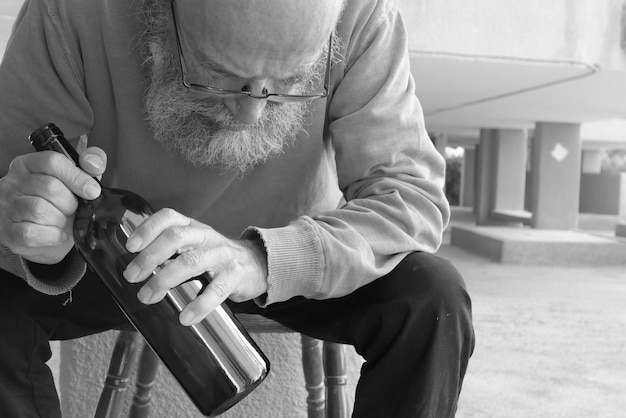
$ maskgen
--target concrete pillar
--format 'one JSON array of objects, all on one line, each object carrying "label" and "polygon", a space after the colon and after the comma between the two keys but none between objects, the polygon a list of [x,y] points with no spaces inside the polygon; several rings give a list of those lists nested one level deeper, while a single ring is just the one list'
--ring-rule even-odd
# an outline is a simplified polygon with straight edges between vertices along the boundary
[{"label": "concrete pillar", "polygon": [[495,151],[494,156],[496,169],[495,174],[494,209],[524,210],[526,175],[527,153],[527,131],[522,129],[499,129],[495,131]]},{"label": "concrete pillar", "polygon": [[619,205],[618,220],[615,230],[615,236],[622,237],[626,238],[626,173],[621,173],[621,181]]},{"label": "concrete pillar", "polygon": [[626,223],[626,173],[622,172],[620,175],[620,180],[619,197],[618,202],[619,200],[618,211],[618,217],[622,223],[622,221]]},{"label": "concrete pillar", "polygon": [[532,141],[531,154],[532,201],[531,206],[533,214],[532,227],[540,229],[573,229],[577,227],[578,221],[580,183],[581,153],[580,124],[540,122],[536,124],[535,135]]},{"label": "concrete pillar", "polygon": [[481,129],[480,134],[479,143],[476,148],[476,164],[477,162],[474,204],[474,212],[477,225],[487,225],[489,222],[489,215],[494,206],[494,199],[493,195],[495,188],[495,184],[496,160],[495,156],[496,150],[496,137],[494,129]]},{"label": "concrete pillar", "polygon": [[603,152],[600,150],[594,149],[582,150],[582,173],[594,173],[596,174],[601,173],[601,169]]},{"label": "concrete pillar", "polygon": [[461,171],[460,201],[459,204],[463,207],[473,207],[474,204],[476,173],[476,150],[472,147],[468,147],[464,149],[464,154],[462,162]]},{"label": "concrete pillar", "polygon": [[474,198],[476,221],[479,226],[489,224],[490,213],[495,209],[524,210],[526,177],[527,135],[526,130],[510,129],[482,129],[477,150],[476,190]]}]

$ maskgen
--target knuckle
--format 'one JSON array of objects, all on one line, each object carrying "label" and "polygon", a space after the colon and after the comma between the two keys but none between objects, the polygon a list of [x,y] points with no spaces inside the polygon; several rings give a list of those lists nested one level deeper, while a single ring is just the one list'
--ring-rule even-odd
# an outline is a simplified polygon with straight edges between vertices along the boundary
[{"label": "knuckle", "polygon": [[175,217],[179,215],[178,212],[171,208],[164,208],[159,211],[162,216],[166,218],[168,218]]},{"label": "knuckle", "polygon": [[214,294],[220,298],[225,298],[228,296],[229,292],[229,288],[227,283],[223,281],[213,281],[210,286],[211,290]]},{"label": "knuckle", "polygon": [[189,251],[184,253],[183,253],[178,257],[178,261],[186,268],[190,270],[194,270],[198,269],[202,262],[200,255],[194,251]]},{"label": "knuckle", "polygon": [[156,252],[153,252],[153,251],[149,249],[145,251],[143,263],[145,267],[161,264],[158,262],[160,261],[157,256]]},{"label": "knuckle", "polygon": [[59,153],[55,152],[51,152],[44,154],[48,157],[43,159],[42,164],[45,169],[51,171],[60,170],[66,168],[68,162],[67,157]]},{"label": "knuckle", "polygon": [[149,249],[151,248],[147,248],[140,252],[135,258],[134,261],[140,268],[144,269],[157,264],[156,261],[156,257],[154,253]]},{"label": "knuckle", "polygon": [[31,214],[32,219],[34,222],[38,222],[42,221],[47,218],[48,208],[47,208],[43,199],[30,199],[28,205],[28,210]]},{"label": "knuckle", "polygon": [[47,176],[42,176],[42,178],[38,180],[43,193],[44,193],[48,196],[57,196],[61,195],[65,193],[66,187],[57,179],[53,177]]},{"label": "knuckle", "polygon": [[38,235],[34,224],[30,223],[25,223],[23,222],[16,225],[16,234],[15,241],[22,246],[26,247],[30,247],[34,245],[35,239]]},{"label": "knuckle", "polygon": [[47,161],[47,170],[64,183],[68,185],[68,186],[79,187],[83,184],[87,175],[79,169],[64,155],[55,152],[51,154],[50,158]]},{"label": "knuckle", "polygon": [[67,179],[69,183],[73,185],[78,186],[82,185],[84,183],[83,179],[83,175],[80,171],[71,169],[72,170],[68,170],[67,175]]},{"label": "knuckle", "polygon": [[176,241],[174,242],[180,241],[184,238],[185,234],[185,229],[180,227],[170,227],[164,232],[165,238],[169,241]]},{"label": "knuckle", "polygon": [[10,163],[8,169],[9,173],[15,170],[19,167],[23,167],[25,165],[26,155],[19,155],[14,158]]}]

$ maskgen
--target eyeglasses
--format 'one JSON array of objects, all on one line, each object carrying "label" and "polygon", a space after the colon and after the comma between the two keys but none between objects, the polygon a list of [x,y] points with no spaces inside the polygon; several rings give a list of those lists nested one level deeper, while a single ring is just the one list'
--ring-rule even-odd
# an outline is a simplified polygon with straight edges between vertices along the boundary
[{"label": "eyeglasses", "polygon": [[180,40],[181,36],[177,22],[174,3],[174,0],[171,3],[172,14],[174,25],[183,85],[192,92],[202,95],[206,95],[224,97],[239,97],[246,96],[251,98],[265,100],[282,103],[289,102],[304,102],[327,97],[329,93],[330,79],[330,74],[333,43],[333,39],[332,34],[329,40],[327,56],[326,69],[323,87],[324,91],[319,93],[309,94],[293,94],[271,93],[264,87],[261,94],[255,94],[251,92],[249,86],[245,85],[241,90],[236,90],[226,89],[194,83],[187,80],[187,69]]}]

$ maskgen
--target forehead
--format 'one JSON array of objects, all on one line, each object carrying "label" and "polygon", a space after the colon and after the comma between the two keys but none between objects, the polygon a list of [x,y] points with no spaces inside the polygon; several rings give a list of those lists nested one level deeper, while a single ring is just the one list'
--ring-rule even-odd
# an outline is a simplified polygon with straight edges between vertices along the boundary
[{"label": "forehead", "polygon": [[[246,78],[267,77],[283,76],[287,72],[295,72],[314,63],[327,43],[334,26],[334,21],[321,18],[328,11],[312,7],[318,18],[309,19],[309,24],[305,25],[302,13],[296,13],[297,7],[275,9],[276,3],[283,0],[242,1],[178,0],[174,2],[177,25],[181,36],[180,40],[185,52],[189,51],[194,64],[199,65],[206,63],[218,64],[222,68]],[[293,4],[303,0],[289,0]]]}]

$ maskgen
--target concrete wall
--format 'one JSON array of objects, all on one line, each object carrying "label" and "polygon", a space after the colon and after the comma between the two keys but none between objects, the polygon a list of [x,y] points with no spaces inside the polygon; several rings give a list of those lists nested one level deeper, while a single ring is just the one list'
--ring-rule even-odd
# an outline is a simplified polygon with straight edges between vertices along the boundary
[{"label": "concrete wall", "polygon": [[583,173],[581,177],[580,198],[580,213],[587,213],[604,214],[617,215],[626,214],[626,173],[604,173],[600,174],[588,173]]},{"label": "concrete wall", "polygon": [[[221,416],[227,418],[268,418],[281,417],[306,418],[306,393],[301,361],[300,334],[252,334],[271,362],[271,372],[264,382],[251,394],[240,403]],[[64,418],[83,418],[93,416],[108,366],[109,359],[117,332],[113,331],[97,335],[61,343],[60,382],[60,394]],[[198,418],[202,417],[167,370],[162,365],[152,392],[154,405],[151,417],[158,418]],[[347,346],[348,390],[350,406],[353,402],[355,388],[363,359]]]},{"label": "concrete wall", "polygon": [[606,69],[626,70],[626,57],[620,48],[621,38],[622,0],[444,0],[400,0],[398,3],[408,27],[410,49],[417,51],[455,53],[469,55],[549,60],[573,60],[599,64]]}]

